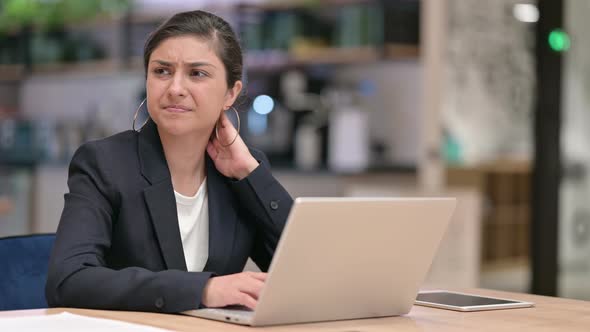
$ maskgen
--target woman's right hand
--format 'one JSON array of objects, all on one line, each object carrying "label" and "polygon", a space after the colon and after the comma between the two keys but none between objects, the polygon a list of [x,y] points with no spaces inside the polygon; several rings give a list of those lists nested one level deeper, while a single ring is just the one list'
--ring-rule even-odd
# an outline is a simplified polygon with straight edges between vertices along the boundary
[{"label": "woman's right hand", "polygon": [[242,272],[240,273],[210,278],[203,291],[201,303],[207,307],[222,307],[230,305],[243,305],[253,310],[255,309],[260,294],[264,285],[267,274],[260,272]]}]

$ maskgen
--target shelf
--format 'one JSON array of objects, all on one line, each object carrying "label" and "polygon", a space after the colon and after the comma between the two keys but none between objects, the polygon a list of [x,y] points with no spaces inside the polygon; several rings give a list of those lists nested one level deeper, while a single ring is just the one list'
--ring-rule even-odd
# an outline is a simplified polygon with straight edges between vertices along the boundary
[{"label": "shelf", "polygon": [[66,29],[70,29],[74,30],[78,29],[101,28],[107,27],[115,25],[120,25],[124,19],[124,15],[111,16],[104,14],[103,15],[99,15],[90,19],[82,21],[65,23],[64,26]]},{"label": "shelf", "polygon": [[532,172],[531,163],[529,160],[521,159],[512,159],[506,158],[480,163],[475,165],[455,166],[447,166],[448,170],[455,171],[466,171],[479,172],[496,173],[519,174],[529,174]]},{"label": "shelf", "polygon": [[25,76],[25,70],[23,65],[16,64],[14,65],[6,65],[0,64],[0,82],[13,82],[22,80]]},{"label": "shelf", "polygon": [[131,24],[158,24],[162,23],[170,16],[172,16],[172,14],[168,15],[161,14],[147,13],[132,13],[129,20]]},{"label": "shelf", "polygon": [[391,60],[410,59],[417,59],[420,55],[419,46],[410,44],[397,44],[389,43],[384,46],[384,57]]},{"label": "shelf", "polygon": [[382,60],[390,60],[413,59],[417,58],[419,53],[419,47],[415,45],[393,44],[387,44],[383,56],[378,48],[369,46],[365,47],[349,48],[310,48],[293,52],[271,51],[250,51],[245,54],[245,67],[249,70],[258,71],[271,70],[275,70],[293,66],[320,65],[339,65],[354,64],[374,62]]},{"label": "shelf", "polygon": [[[227,4],[206,4],[200,7],[200,9],[215,13],[227,10],[232,10],[236,9],[241,10],[272,11],[281,11],[311,8],[321,8],[361,4],[374,4],[379,2],[372,0],[323,0],[319,1],[295,0],[288,0],[286,1],[278,0],[268,1],[262,3],[247,3],[238,1],[238,3],[233,5]],[[160,23],[172,16],[178,11],[171,9],[157,12],[151,11],[140,11],[132,12],[130,18],[130,22],[134,24],[151,24]]]},{"label": "shelf", "polygon": [[379,58],[378,50],[373,47],[357,47],[353,48],[323,48],[307,49],[303,51],[297,51],[292,54],[292,61],[296,64],[349,64],[353,63],[377,61]]},{"label": "shelf", "polygon": [[130,14],[129,21],[132,24],[150,24],[159,25],[177,13],[197,9],[202,10],[220,15],[222,15],[224,11],[233,10],[237,5],[223,3],[219,4],[209,3],[204,3],[195,8],[189,5],[176,8],[173,6],[168,6],[157,8],[152,8],[148,9],[142,8],[136,8],[136,10],[132,10]]},{"label": "shelf", "polygon": [[[392,44],[386,46],[386,53],[383,57],[380,50],[374,47],[342,48],[311,48],[289,53],[281,51],[247,51],[244,55],[245,68],[250,71],[265,71],[280,70],[288,67],[318,65],[341,65],[367,63],[383,60],[394,60],[415,58],[419,52],[417,46],[411,45],[396,45]],[[32,74],[97,73],[111,72],[121,69],[143,71],[143,56],[135,56],[130,59],[129,67],[125,67],[121,61],[113,59],[97,60],[73,63],[61,63],[37,64],[33,66]],[[23,65],[0,65],[0,82],[22,80],[26,75]]]},{"label": "shelf", "polygon": [[265,51],[245,50],[243,56],[244,68],[248,71],[270,71],[285,68],[293,65],[290,61],[289,56],[286,52],[270,50],[271,51]]},{"label": "shelf", "polygon": [[245,54],[244,60],[246,69],[252,71],[269,71],[282,69],[287,67],[317,65],[337,65],[363,63],[377,61],[381,58],[377,49],[373,47],[360,47],[358,48],[323,48],[307,49],[295,52],[271,51],[250,51]]},{"label": "shelf", "polygon": [[323,0],[319,1],[297,0],[293,0],[283,1],[276,0],[272,1],[267,1],[263,3],[242,3],[237,5],[243,9],[251,9],[263,11],[277,11],[297,9],[308,8],[317,8],[335,6],[340,6],[362,4],[366,4],[377,3],[373,0]]},{"label": "shelf", "polygon": [[72,63],[58,63],[34,64],[30,74],[26,73],[24,65],[0,65],[0,83],[5,82],[18,82],[30,75],[60,74],[82,74],[95,73],[97,74],[114,72],[123,68],[124,68],[123,64],[119,61],[112,59],[106,59],[104,60],[96,60]]},{"label": "shelf", "polygon": [[97,60],[73,63],[61,63],[39,64],[34,65],[32,72],[34,74],[48,74],[83,73],[97,73],[112,72],[121,67],[120,62],[112,59],[107,59],[105,60]]},{"label": "shelf", "polygon": [[[88,19],[75,21],[76,22],[64,22],[63,24],[59,25],[60,29],[62,28],[66,30],[90,29],[93,28],[102,28],[115,25],[120,25],[123,21],[124,17],[123,15],[111,16],[104,14]],[[51,32],[51,28],[37,24],[33,24],[31,28],[31,33],[44,33],[48,31],[48,28]],[[23,31],[23,27],[16,27],[2,33],[7,36],[14,37],[20,35]]]}]

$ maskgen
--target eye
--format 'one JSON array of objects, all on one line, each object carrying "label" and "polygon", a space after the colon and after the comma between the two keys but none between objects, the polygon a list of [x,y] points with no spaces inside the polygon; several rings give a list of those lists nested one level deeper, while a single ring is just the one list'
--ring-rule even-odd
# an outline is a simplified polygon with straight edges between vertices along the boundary
[{"label": "eye", "polygon": [[170,75],[170,70],[166,68],[158,67],[153,70],[154,74],[158,75],[159,76]]},{"label": "eye", "polygon": [[192,70],[190,74],[190,76],[199,78],[208,77],[208,74],[205,72],[201,70]]}]

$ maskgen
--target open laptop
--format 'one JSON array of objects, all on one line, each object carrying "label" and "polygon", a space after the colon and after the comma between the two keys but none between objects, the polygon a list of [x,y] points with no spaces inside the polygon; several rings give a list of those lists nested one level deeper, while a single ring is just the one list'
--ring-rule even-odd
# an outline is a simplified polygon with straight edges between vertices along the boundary
[{"label": "open laptop", "polygon": [[455,198],[296,198],[270,266],[266,282],[254,311],[244,309],[212,308],[185,311],[185,314],[244,325],[257,326],[403,315],[409,312],[416,298],[419,287],[425,278],[455,207]]}]

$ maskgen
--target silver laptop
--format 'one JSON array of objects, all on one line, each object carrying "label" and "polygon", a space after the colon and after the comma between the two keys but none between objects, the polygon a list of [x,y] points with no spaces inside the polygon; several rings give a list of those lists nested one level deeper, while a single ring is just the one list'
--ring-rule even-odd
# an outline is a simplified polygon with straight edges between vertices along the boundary
[{"label": "silver laptop", "polygon": [[270,266],[265,286],[260,295],[256,309],[252,311],[246,309],[211,308],[186,311],[185,314],[244,325],[257,326],[403,315],[409,312],[416,298],[419,287],[425,278],[455,207],[457,201],[453,198],[297,198],[290,212],[287,223]]}]

